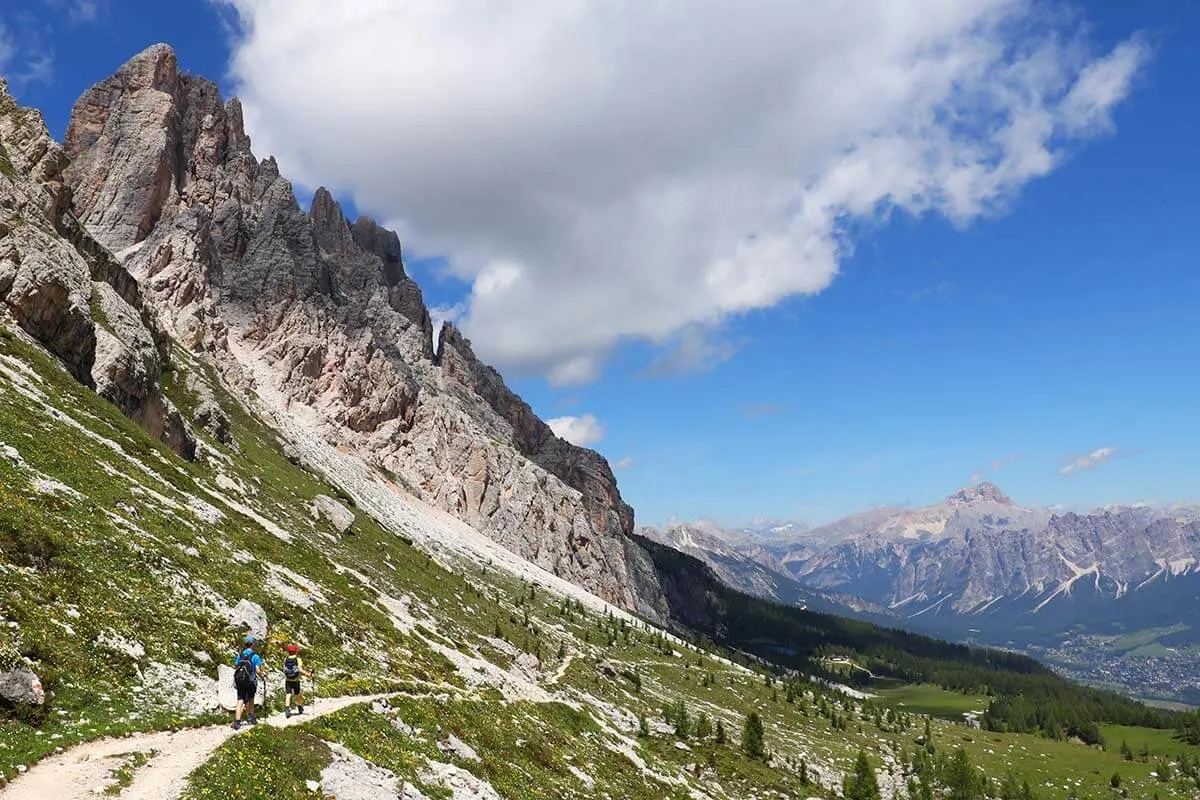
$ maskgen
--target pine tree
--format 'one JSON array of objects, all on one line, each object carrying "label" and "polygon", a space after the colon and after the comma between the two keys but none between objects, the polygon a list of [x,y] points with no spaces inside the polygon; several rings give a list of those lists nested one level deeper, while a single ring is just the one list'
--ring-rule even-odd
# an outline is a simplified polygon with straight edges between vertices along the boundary
[{"label": "pine tree", "polygon": [[764,731],[762,721],[758,713],[753,711],[747,716],[744,726],[742,741],[742,750],[749,758],[759,760],[763,759],[765,753],[764,748]]},{"label": "pine tree", "polygon": [[679,700],[673,710],[673,719],[676,736],[686,739],[690,733],[689,715],[685,706],[683,700]]},{"label": "pine tree", "polygon": [[1120,751],[1122,758],[1126,761],[1133,761],[1134,755],[1132,750],[1125,739],[1123,739],[1120,746]]},{"label": "pine tree", "polygon": [[799,780],[802,786],[807,786],[809,783],[808,771],[806,761],[802,758],[799,765]]},{"label": "pine tree", "polygon": [[704,740],[712,735],[712,725],[706,713],[701,712],[698,717],[694,729],[694,734],[699,739]]},{"label": "pine tree", "polygon": [[876,777],[864,751],[859,750],[853,771],[845,776],[843,786],[843,795],[846,800],[881,800],[881,794]]},{"label": "pine tree", "polygon": [[650,732],[648,722],[644,715],[640,715],[639,719],[638,736],[643,738],[650,737]]},{"label": "pine tree", "polygon": [[949,800],[984,800],[984,782],[979,772],[974,768],[966,751],[961,747],[956,750],[947,763],[943,773],[943,781],[949,790]]},{"label": "pine tree", "polygon": [[716,744],[725,744],[727,740],[726,732],[722,720],[718,719],[716,724],[715,737]]},{"label": "pine tree", "polygon": [[558,660],[561,661],[565,659],[566,653],[565,642],[560,642],[557,655]]},{"label": "pine tree", "polygon": [[1121,778],[1118,772],[1114,772],[1110,779],[1110,784],[1111,788],[1115,789],[1119,789],[1121,785]]}]

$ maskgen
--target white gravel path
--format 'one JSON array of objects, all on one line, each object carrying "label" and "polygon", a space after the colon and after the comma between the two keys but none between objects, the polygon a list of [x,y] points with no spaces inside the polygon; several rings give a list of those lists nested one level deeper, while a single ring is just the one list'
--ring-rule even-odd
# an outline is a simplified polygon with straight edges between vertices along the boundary
[{"label": "white gravel path", "polygon": [[[122,738],[108,738],[82,744],[40,762],[0,791],[0,800],[95,800],[112,781],[109,772],[124,763],[123,754],[158,752],[135,773],[132,784],[118,796],[123,800],[177,800],[183,792],[187,775],[208,760],[220,745],[237,734],[228,723],[173,732],[144,733]],[[304,714],[287,718],[280,714],[260,720],[261,724],[282,727],[296,725],[355,704],[377,700],[387,695],[322,698]]]}]

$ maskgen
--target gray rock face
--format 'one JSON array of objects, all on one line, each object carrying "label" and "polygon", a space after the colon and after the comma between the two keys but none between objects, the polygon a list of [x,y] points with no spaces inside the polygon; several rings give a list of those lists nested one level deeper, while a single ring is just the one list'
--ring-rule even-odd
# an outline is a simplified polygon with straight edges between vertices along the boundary
[{"label": "gray rock face", "polygon": [[45,701],[45,696],[41,682],[37,675],[27,667],[23,666],[0,674],[0,697],[11,703],[41,706]]},{"label": "gray rock face", "polygon": [[79,225],[65,180],[66,154],[50,137],[38,113],[18,107],[0,81],[0,306],[27,332],[58,358],[77,379],[95,390],[186,458],[194,457],[195,442],[176,409],[161,395],[160,382],[168,344],[151,319],[134,279]]},{"label": "gray rock face", "polygon": [[223,103],[213,83],[180,73],[171,50],[157,45],[139,55],[77,102],[66,145],[72,161],[66,172],[84,222],[99,240],[119,254],[178,343],[206,356],[231,385],[246,390],[394,476],[399,487],[454,514],[513,551],[623,607],[662,620],[667,611],[648,556],[631,540],[633,513],[620,497],[611,469],[600,455],[559,440],[491,369],[479,363],[466,340],[451,326],[443,330],[435,353],[433,327],[418,286],[406,275],[399,238],[365,218],[350,223],[328,190],[318,189],[306,213],[272,159],[258,161],[252,154],[237,100]]}]

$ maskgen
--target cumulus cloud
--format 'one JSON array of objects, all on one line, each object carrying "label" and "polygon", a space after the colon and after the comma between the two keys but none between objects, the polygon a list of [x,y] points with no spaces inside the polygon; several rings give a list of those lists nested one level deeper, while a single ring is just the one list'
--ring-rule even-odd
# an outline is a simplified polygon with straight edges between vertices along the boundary
[{"label": "cumulus cloud", "polygon": [[660,3],[540,0],[372,0],[335,4],[319,0],[224,0],[239,21],[231,68],[259,154],[275,153],[292,176],[309,186],[324,182],[352,195],[358,206],[398,225],[411,252],[446,256],[453,274],[470,283],[462,325],[484,358],[521,374],[543,374],[560,386],[594,380],[618,342],[640,339],[667,351],[650,370],[656,374],[696,371],[730,357],[736,348],[713,332],[733,317],[827,288],[853,245],[853,233],[893,212],[940,214],[960,224],[1005,207],[1025,184],[1050,172],[1078,143],[1112,129],[1112,111],[1127,94],[1149,50],[1137,37],[1098,52],[1054,5],[1023,0],[862,0],[858,3],[700,0]]},{"label": "cumulus cloud", "polygon": [[580,446],[590,446],[599,442],[604,438],[604,427],[593,414],[586,414],[579,416],[564,416],[547,420],[547,424],[556,435],[573,444]]},{"label": "cumulus cloud", "polygon": [[1060,469],[1060,473],[1064,475],[1072,474],[1079,471],[1093,468],[1106,462],[1117,453],[1116,448],[1108,447],[1104,447],[1095,450],[1088,454],[1080,457],[1071,462]]}]

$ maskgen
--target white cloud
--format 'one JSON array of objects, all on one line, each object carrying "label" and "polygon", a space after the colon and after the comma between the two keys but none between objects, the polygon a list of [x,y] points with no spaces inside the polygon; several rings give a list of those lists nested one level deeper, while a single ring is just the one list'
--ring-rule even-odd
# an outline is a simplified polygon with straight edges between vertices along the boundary
[{"label": "white cloud", "polygon": [[1117,449],[1110,447],[1104,447],[1095,450],[1088,454],[1080,457],[1060,469],[1060,474],[1067,475],[1080,471],[1093,468],[1106,462],[1117,453]]},{"label": "white cloud", "polygon": [[95,21],[98,17],[102,6],[107,0],[44,0],[45,4],[52,10],[61,14],[66,14],[72,23],[86,23]]},{"label": "white cloud", "polygon": [[236,10],[241,26],[231,66],[260,155],[274,153],[303,184],[329,183],[381,218],[399,220],[409,252],[446,255],[456,276],[472,282],[462,326],[483,357],[505,368],[546,375],[559,385],[594,380],[617,342],[637,338],[669,349],[656,370],[700,368],[731,355],[730,344],[702,335],[734,316],[827,288],[853,244],[850,231],[900,211],[941,214],[961,224],[1004,207],[1025,184],[1050,172],[1076,143],[1112,129],[1111,116],[1149,52],[1136,37],[1098,56],[1053,6],[1028,0],[862,0],[856,3],[771,0],[615,3],[598,0],[372,0],[335,4],[319,0],[222,0]]},{"label": "white cloud", "polygon": [[88,22],[93,21],[98,17],[100,4],[99,0],[74,0],[70,5],[70,13],[74,21],[81,22]]},{"label": "white cloud", "polygon": [[573,444],[586,447],[600,442],[604,436],[604,426],[591,414],[585,414],[580,416],[565,416],[547,420],[547,424],[556,435]]},{"label": "white cloud", "polygon": [[4,24],[0,19],[0,73],[5,73],[14,58],[16,51],[11,35]]},{"label": "white cloud", "polygon": [[635,462],[635,458],[632,456],[627,456],[617,461],[612,465],[614,469],[619,470],[627,469],[633,466]]}]

